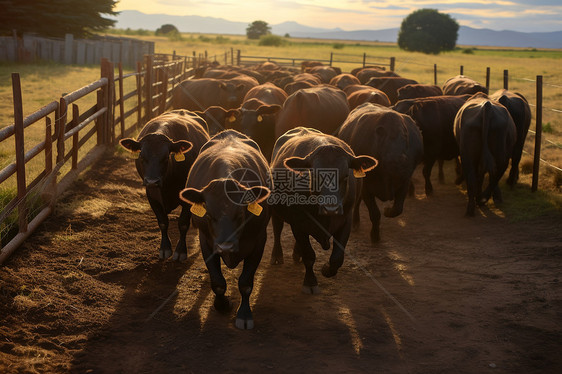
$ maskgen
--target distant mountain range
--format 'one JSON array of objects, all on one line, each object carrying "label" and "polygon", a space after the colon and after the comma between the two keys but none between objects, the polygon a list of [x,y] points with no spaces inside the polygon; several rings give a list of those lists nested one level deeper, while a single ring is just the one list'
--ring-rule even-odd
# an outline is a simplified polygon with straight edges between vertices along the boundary
[{"label": "distant mountain range", "polygon": [[[147,14],[132,10],[124,10],[116,17],[117,22],[115,27],[120,28],[155,30],[165,24],[173,24],[182,32],[244,35],[249,23],[229,21],[221,18],[194,16],[177,16],[162,14]],[[476,46],[518,47],[529,48],[562,48],[562,31],[550,32],[533,32],[529,33],[506,30],[498,31],[487,29],[477,29],[465,26],[460,26],[457,45]],[[286,22],[271,26],[273,34],[282,35],[288,34],[292,37],[365,41],[396,42],[399,28],[376,30],[366,30],[346,31],[339,28],[329,29],[310,27],[294,22]]]}]

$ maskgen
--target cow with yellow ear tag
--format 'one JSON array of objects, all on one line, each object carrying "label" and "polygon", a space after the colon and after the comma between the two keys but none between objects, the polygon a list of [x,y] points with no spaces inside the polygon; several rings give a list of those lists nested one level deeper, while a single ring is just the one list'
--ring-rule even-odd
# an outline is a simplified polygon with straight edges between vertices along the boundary
[{"label": "cow with yellow ear tag", "polygon": [[194,225],[198,228],[201,251],[210,276],[212,289],[215,294],[214,306],[220,313],[230,310],[230,302],[225,295],[227,284],[221,270],[221,261],[231,269],[243,262],[243,269],[239,278],[238,287],[241,294],[241,301],[236,317],[236,327],[242,329],[252,329],[254,322],[249,302],[253,286],[254,275],[261,260],[267,236],[266,229],[271,214],[267,199],[271,191],[271,178],[268,165],[257,144],[246,136],[230,128],[216,135],[204,145],[189,174],[185,189],[180,192],[181,199],[190,204]]},{"label": "cow with yellow ear tag", "polygon": [[121,140],[120,145],[132,153],[138,173],[141,178],[146,189],[146,195],[150,205],[156,216],[161,233],[161,240],[159,248],[159,258],[164,259],[172,256],[171,242],[168,235],[168,227],[169,223],[168,214],[179,205],[183,206],[178,221],[180,236],[173,255],[173,259],[183,261],[187,258],[186,234],[190,224],[191,213],[188,205],[179,199],[179,191],[185,187],[188,173],[200,149],[209,138],[205,121],[194,113],[184,110],[175,110],[161,115],[148,122],[138,135],[137,139],[127,138]]}]

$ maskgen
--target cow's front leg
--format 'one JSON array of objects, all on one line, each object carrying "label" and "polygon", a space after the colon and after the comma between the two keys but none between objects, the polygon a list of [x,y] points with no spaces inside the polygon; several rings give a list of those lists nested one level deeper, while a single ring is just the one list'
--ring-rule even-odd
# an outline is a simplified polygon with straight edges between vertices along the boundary
[{"label": "cow's front leg", "polygon": [[255,273],[262,257],[266,239],[266,236],[264,232],[263,238],[260,238],[250,256],[244,259],[243,269],[238,281],[239,290],[241,297],[241,302],[237,312],[235,326],[240,329],[252,329],[254,326],[254,321],[249,302],[250,296],[253,289],[254,279]]},{"label": "cow's front leg", "polygon": [[404,202],[410,186],[412,182],[410,177],[408,180],[403,183],[396,191],[394,195],[394,199],[392,207],[385,207],[384,212],[385,217],[393,218],[399,216],[403,211]]},{"label": "cow's front leg", "polygon": [[317,294],[321,291],[318,286],[318,282],[313,269],[316,257],[314,250],[311,246],[309,236],[306,232],[300,231],[292,226],[293,234],[296,241],[296,247],[301,251],[302,261],[305,267],[305,275],[303,283],[302,292],[309,294]]},{"label": "cow's front leg", "polygon": [[333,236],[333,247],[331,255],[328,263],[324,264],[322,268],[322,274],[326,277],[332,277],[336,275],[338,270],[342,265],[344,260],[345,248],[347,244],[351,230],[351,221],[348,219],[344,226],[337,230]]},{"label": "cow's front leg", "polygon": [[375,195],[369,191],[364,186],[363,190],[362,197],[367,207],[369,214],[370,220],[372,225],[370,234],[370,238],[372,243],[376,243],[380,241],[380,224],[381,214],[375,200]]},{"label": "cow's front leg", "polygon": [[213,253],[213,247],[207,244],[207,242],[200,231],[199,235],[200,237],[200,243],[203,259],[204,260],[210,275],[211,285],[212,289],[215,294],[214,306],[216,310],[222,313],[230,311],[231,307],[230,301],[225,295],[227,287],[226,281],[221,271],[220,255]]},{"label": "cow's front leg", "polygon": [[182,207],[180,215],[178,219],[179,239],[173,256],[173,260],[185,261],[187,258],[187,249],[186,238],[190,225],[191,216],[190,207],[187,205],[182,203],[181,206]]},{"label": "cow's front leg", "polygon": [[167,259],[172,255],[171,242],[168,235],[168,231],[169,221],[168,216],[163,207],[162,204],[149,197],[148,199],[151,207],[155,214],[157,219],[158,225],[160,229],[161,233],[161,241],[159,251],[159,259]]},{"label": "cow's front leg", "polygon": [[282,218],[275,213],[273,213],[272,218],[272,223],[274,235],[274,241],[270,264],[275,265],[284,263],[283,257],[283,253],[281,243],[281,236],[283,228],[284,222]]}]

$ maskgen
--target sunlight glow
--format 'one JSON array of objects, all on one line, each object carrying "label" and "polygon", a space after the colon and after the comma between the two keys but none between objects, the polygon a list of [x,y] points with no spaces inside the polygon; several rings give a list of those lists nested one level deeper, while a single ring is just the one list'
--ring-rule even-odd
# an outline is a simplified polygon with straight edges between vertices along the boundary
[{"label": "sunlight glow", "polygon": [[340,321],[344,323],[348,327],[354,351],[355,351],[356,355],[360,355],[361,349],[363,348],[363,344],[357,328],[356,323],[352,315],[351,311],[348,307],[341,305],[343,306],[339,306],[339,310],[338,313],[340,317]]}]

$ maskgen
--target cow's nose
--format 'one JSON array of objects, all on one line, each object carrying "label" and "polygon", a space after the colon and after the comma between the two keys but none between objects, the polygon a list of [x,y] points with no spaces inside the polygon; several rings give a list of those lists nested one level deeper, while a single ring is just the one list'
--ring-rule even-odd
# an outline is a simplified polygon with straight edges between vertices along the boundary
[{"label": "cow's nose", "polygon": [[320,205],[319,208],[319,214],[322,215],[339,215],[343,214],[343,207],[340,203],[335,205]]},{"label": "cow's nose", "polygon": [[144,178],[143,181],[143,185],[147,187],[161,187],[162,185],[162,180],[159,178]]},{"label": "cow's nose", "polygon": [[217,243],[215,246],[215,248],[216,252],[220,253],[227,252],[234,252],[236,251],[236,247],[234,243],[232,242],[225,242],[221,243]]}]

